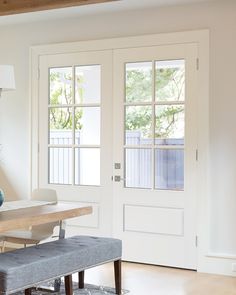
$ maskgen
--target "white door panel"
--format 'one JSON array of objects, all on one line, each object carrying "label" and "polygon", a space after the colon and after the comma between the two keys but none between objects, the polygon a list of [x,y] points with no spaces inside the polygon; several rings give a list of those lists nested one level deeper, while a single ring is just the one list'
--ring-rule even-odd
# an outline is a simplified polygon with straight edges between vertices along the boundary
[{"label": "white door panel", "polygon": [[180,45],[160,46],[141,48],[115,50],[114,57],[114,162],[121,163],[121,170],[114,169],[114,175],[121,177],[121,181],[116,177],[114,183],[114,234],[123,240],[124,246],[124,260],[196,269],[196,155],[197,141],[196,118],[196,67],[197,49],[195,44]]},{"label": "white door panel", "polygon": [[68,224],[77,228],[78,233],[94,234],[107,236],[111,235],[112,227],[111,221],[112,215],[110,208],[112,208],[112,184],[111,179],[112,169],[111,165],[112,159],[112,148],[111,144],[112,132],[112,115],[110,111],[112,107],[112,67],[112,51],[100,51],[98,52],[84,52],[69,54],[48,55],[40,57],[39,132],[39,187],[51,187],[56,189],[60,200],[82,202],[86,204],[92,204],[94,210],[93,215],[77,220],[70,221]]},{"label": "white door panel", "polygon": [[173,208],[165,208],[167,207],[161,208],[144,206],[128,205],[124,205],[124,231],[138,232],[145,233],[164,234],[169,235],[184,236],[184,214],[183,209]]}]

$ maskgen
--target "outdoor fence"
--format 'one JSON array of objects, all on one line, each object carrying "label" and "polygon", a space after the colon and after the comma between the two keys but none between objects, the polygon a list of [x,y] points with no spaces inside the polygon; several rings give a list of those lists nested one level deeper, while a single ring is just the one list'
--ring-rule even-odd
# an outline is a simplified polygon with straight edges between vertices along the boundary
[{"label": "outdoor fence", "polygon": [[[132,148],[125,148],[125,187],[142,188],[152,188],[152,184],[153,180],[155,189],[183,189],[184,183],[184,149],[176,148],[175,150],[174,145],[183,146],[185,140],[181,139],[156,139],[155,144],[159,146],[153,150],[150,146],[153,140],[148,138],[143,138],[142,133],[138,131],[128,131],[126,134],[126,145],[132,145]],[[49,183],[71,184],[72,174],[72,149],[68,147],[58,148],[59,147],[50,148],[49,156],[50,160],[49,179]],[[72,140],[71,131],[52,131],[50,135],[50,143],[54,145],[72,145]],[[83,169],[88,169],[81,164],[80,148],[75,148],[75,184],[80,184],[80,179]],[[76,144],[80,144],[80,132],[76,132]],[[171,149],[162,148],[163,145],[167,146],[171,146]],[[141,145],[145,147],[137,148]],[[151,160],[154,156],[154,161]],[[93,183],[92,178],[90,183]]]}]

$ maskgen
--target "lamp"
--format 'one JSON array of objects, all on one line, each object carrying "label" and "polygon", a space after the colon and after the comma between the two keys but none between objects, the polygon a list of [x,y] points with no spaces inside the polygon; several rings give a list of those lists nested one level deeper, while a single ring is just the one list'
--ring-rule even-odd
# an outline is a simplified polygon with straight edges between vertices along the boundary
[{"label": "lamp", "polygon": [[2,91],[5,91],[15,89],[15,84],[14,71],[14,67],[11,65],[0,65],[0,98],[1,96]]}]

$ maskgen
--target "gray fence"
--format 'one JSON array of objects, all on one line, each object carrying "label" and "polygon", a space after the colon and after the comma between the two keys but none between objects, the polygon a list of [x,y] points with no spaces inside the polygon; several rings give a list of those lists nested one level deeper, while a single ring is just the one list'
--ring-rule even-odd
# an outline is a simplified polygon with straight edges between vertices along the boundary
[{"label": "gray fence", "polygon": [[[154,155],[151,148],[148,148],[148,145],[152,145],[152,139],[147,138],[143,138],[141,132],[137,131],[128,131],[126,134],[126,144],[134,146],[139,145],[143,146],[147,145],[147,148],[138,149],[131,149],[127,148],[125,154],[126,163],[125,182],[126,187],[152,188],[152,178],[154,179],[154,186],[158,189],[183,189],[184,185],[184,150],[179,148],[173,149],[174,145],[183,146],[185,140],[181,139],[156,139],[154,143],[158,145],[158,149],[155,148]],[[162,149],[160,145],[171,146],[172,149]],[[152,157],[154,157],[154,175],[152,176],[152,166],[153,164]]]},{"label": "gray fence", "polygon": [[[158,144],[158,149],[155,149],[154,154],[150,147],[148,147],[152,142],[152,140],[147,138],[143,138],[141,132],[135,131],[128,131],[126,134],[126,144],[136,146],[143,145],[147,145],[147,148],[127,148],[125,151],[125,180],[125,187],[142,188],[152,188],[152,178],[156,189],[183,189],[184,183],[184,149],[173,149],[174,145],[182,146],[184,144],[183,139],[166,139],[164,140],[156,139],[156,144]],[[71,183],[72,163],[72,152],[70,148],[50,148],[49,156],[50,160],[49,179],[49,183],[69,184]],[[50,143],[55,144],[68,145],[72,144],[71,131],[52,131],[50,137]],[[80,149],[76,149],[75,154],[75,183],[80,185],[80,169],[84,169],[80,165]],[[76,134],[76,144],[79,144],[80,140],[80,135],[78,131]],[[162,149],[160,145],[168,145],[172,146],[172,149]],[[152,175],[152,166],[153,164],[152,157],[154,157],[154,175]]]}]

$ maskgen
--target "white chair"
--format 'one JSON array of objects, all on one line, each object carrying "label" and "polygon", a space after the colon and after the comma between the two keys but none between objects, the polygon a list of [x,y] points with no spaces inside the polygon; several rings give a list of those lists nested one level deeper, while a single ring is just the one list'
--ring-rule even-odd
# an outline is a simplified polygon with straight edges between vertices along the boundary
[{"label": "white chair", "polygon": [[[5,233],[2,235],[3,241],[2,252],[4,252],[5,244],[5,242],[8,242],[18,244],[23,244],[25,248],[27,244],[37,244],[46,239],[52,237],[54,230],[55,226],[59,226],[59,222],[52,222],[54,223],[50,223],[34,226],[26,230],[9,231]],[[51,189],[37,189],[32,192],[32,200],[42,201],[46,201],[54,203],[57,203],[57,194],[55,190]]]}]

